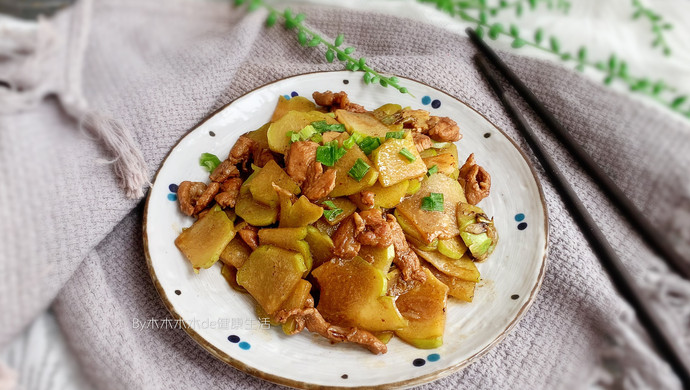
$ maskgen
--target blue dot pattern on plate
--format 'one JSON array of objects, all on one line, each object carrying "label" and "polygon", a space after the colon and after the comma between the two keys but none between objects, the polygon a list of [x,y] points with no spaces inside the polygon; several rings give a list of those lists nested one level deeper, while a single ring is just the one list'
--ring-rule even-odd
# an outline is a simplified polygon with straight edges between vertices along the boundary
[{"label": "blue dot pattern on plate", "polygon": [[178,185],[173,183],[169,185],[169,190],[174,193],[177,193],[178,189]]},{"label": "blue dot pattern on plate", "polygon": [[431,103],[431,99],[429,95],[422,97],[422,99],[421,101],[423,105],[427,105]]},{"label": "blue dot pattern on plate", "polygon": [[519,213],[515,215],[515,221],[520,222],[524,220],[525,219],[525,215],[523,213]]},{"label": "blue dot pattern on plate", "polygon": [[436,99],[431,102],[431,104],[432,108],[437,109],[441,106],[441,104],[440,100]]},{"label": "blue dot pattern on plate", "polygon": [[427,356],[427,360],[430,362],[435,362],[439,360],[440,360],[440,355],[436,353],[434,353]]},{"label": "blue dot pattern on plate", "polygon": [[425,359],[419,358],[415,359],[414,359],[412,363],[415,367],[420,367],[425,365],[426,363]]},{"label": "blue dot pattern on plate", "polygon": [[175,193],[171,193],[167,194],[167,196],[168,200],[172,201],[174,201],[172,202],[177,201],[177,195]]},{"label": "blue dot pattern on plate", "polygon": [[251,345],[247,342],[246,342],[243,341],[238,344],[241,349],[245,350],[249,350],[251,347]]},{"label": "blue dot pattern on plate", "polygon": [[289,95],[283,95],[283,96],[286,100],[290,100],[291,96]]},{"label": "blue dot pattern on plate", "polygon": [[235,335],[231,335],[229,336],[228,337],[228,341],[232,342],[233,343],[238,343],[240,340],[239,336]]},{"label": "blue dot pattern on plate", "polygon": [[299,96],[297,92],[296,91],[292,91],[291,93],[291,97]]}]

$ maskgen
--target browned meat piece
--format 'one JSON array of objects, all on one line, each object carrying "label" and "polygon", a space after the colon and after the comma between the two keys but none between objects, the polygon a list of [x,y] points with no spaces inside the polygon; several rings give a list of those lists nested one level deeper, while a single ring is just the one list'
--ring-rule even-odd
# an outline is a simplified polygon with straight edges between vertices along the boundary
[{"label": "browned meat piece", "polygon": [[467,200],[469,204],[475,205],[490,194],[491,178],[488,172],[482,167],[476,164],[473,153],[467,159],[463,166],[460,168],[458,180],[464,189]]},{"label": "browned meat piece", "polygon": [[442,117],[432,116],[427,123],[428,125],[428,135],[434,140],[440,142],[456,142],[462,138],[459,128],[456,122],[447,117]]},{"label": "browned meat piece", "polygon": [[428,127],[427,123],[430,117],[429,112],[424,110],[415,110],[407,108],[400,111],[400,118],[399,122],[402,123],[405,128],[413,129],[418,132],[426,133]]},{"label": "browned meat piece", "polygon": [[286,171],[288,175],[300,185],[306,180],[308,169],[312,163],[316,161],[316,151],[319,145],[318,143],[311,141],[299,141],[291,144],[286,157]]},{"label": "browned meat piece", "polygon": [[225,181],[221,184],[221,192],[215,197],[215,201],[223,208],[234,207],[237,199],[239,195],[240,188],[242,184],[242,179],[237,177],[231,178]]},{"label": "browned meat piece", "polygon": [[236,230],[244,242],[253,250],[257,248],[259,244],[258,235],[258,228],[254,226],[250,225],[244,221],[236,226]]},{"label": "browned meat piece", "polygon": [[413,138],[417,151],[421,153],[424,150],[428,149],[432,147],[432,143],[431,138],[426,135],[419,133],[415,132],[414,134],[413,132]]},{"label": "browned meat piece", "polygon": [[365,223],[364,230],[357,235],[357,240],[363,245],[382,247],[388,247],[392,242],[391,232],[390,227],[386,220],[383,216],[381,210],[377,209],[372,209],[363,211],[359,214],[364,222]]},{"label": "browned meat piece", "polygon": [[239,177],[239,171],[235,165],[226,159],[214,169],[210,176],[210,178],[212,181],[221,183],[232,177]]},{"label": "browned meat piece", "polygon": [[360,193],[360,200],[362,204],[369,207],[373,207],[375,203],[375,193],[371,191],[367,191],[365,190]]},{"label": "browned meat piece", "polygon": [[290,318],[294,318],[296,325],[296,329],[295,333],[299,333],[306,327],[309,331],[320,335],[328,339],[333,343],[346,342],[351,342],[362,345],[375,354],[382,354],[387,352],[387,346],[383,343],[371,333],[367,331],[352,327],[344,327],[329,324],[314,307],[313,300],[310,296],[306,308],[294,309],[289,311],[281,310],[276,313],[276,317],[279,322],[284,323]]},{"label": "browned meat piece", "polygon": [[247,164],[254,151],[256,147],[256,142],[250,138],[244,135],[241,135],[233,146],[229,154],[228,159],[232,165],[236,165],[241,163],[243,167],[243,171],[247,169]]},{"label": "browned meat piece", "polygon": [[267,163],[272,160],[275,161],[275,158],[270,149],[256,149],[253,154],[253,163],[259,167],[263,167]]},{"label": "browned meat piece", "polygon": [[189,216],[193,215],[197,199],[199,198],[206,188],[206,184],[201,182],[196,182],[184,181],[179,184],[177,193],[180,210],[185,214]]},{"label": "browned meat piece", "polygon": [[334,93],[329,90],[325,92],[314,92],[312,96],[317,105],[326,107],[330,107],[331,111],[338,109],[344,109],[349,111],[362,113],[367,111],[360,105],[351,103],[346,93],[342,91],[340,92]]},{"label": "browned meat piece", "polygon": [[220,186],[219,183],[212,182],[209,186],[201,182],[197,182],[183,181],[178,187],[177,195],[181,211],[185,214],[190,216],[199,214],[202,211],[209,205],[219,190]]},{"label": "browned meat piece", "polygon": [[208,206],[209,206],[218,192],[220,188],[220,184],[216,182],[211,182],[206,188],[201,195],[197,198],[194,210],[194,214],[198,214]]},{"label": "browned meat piece", "polygon": [[395,256],[393,260],[394,264],[399,268],[403,278],[406,282],[412,279],[422,282],[426,281],[426,275],[421,266],[420,261],[416,253],[410,248],[402,230],[395,217],[389,214],[386,217],[390,227],[392,239],[395,251]]},{"label": "browned meat piece", "polygon": [[333,169],[329,169],[325,172],[323,172],[323,165],[319,162],[313,161],[308,168],[306,178],[302,187],[302,193],[311,201],[316,201],[324,198],[334,189],[336,182],[336,171]]},{"label": "browned meat piece", "polygon": [[357,241],[356,236],[363,230],[365,225],[358,213],[353,213],[353,215],[343,220],[333,235],[334,248],[332,250],[333,254],[341,258],[348,259],[354,258],[358,253],[362,245]]}]

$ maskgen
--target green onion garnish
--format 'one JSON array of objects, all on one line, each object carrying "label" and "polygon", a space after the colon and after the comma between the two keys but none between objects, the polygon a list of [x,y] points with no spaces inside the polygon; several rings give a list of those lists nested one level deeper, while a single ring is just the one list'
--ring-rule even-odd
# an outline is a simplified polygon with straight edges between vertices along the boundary
[{"label": "green onion garnish", "polygon": [[290,139],[290,143],[301,141],[301,138],[299,133],[296,133],[292,131],[290,131],[286,133],[287,135]]},{"label": "green onion garnish", "polygon": [[357,132],[353,132],[348,139],[346,139],[343,143],[343,147],[344,147],[348,150],[352,148],[354,144],[358,144],[365,138],[362,134]]},{"label": "green onion garnish", "polygon": [[417,159],[416,158],[412,152],[406,148],[402,148],[399,152],[399,154],[406,158],[408,161],[409,162],[413,162]]},{"label": "green onion garnish", "polygon": [[342,124],[329,124],[324,120],[322,121],[316,121],[311,123],[311,126],[317,131],[321,133],[327,132],[328,131],[343,132],[346,130],[344,125]]},{"label": "green onion garnish", "polygon": [[362,151],[367,155],[368,155],[381,145],[380,139],[377,137],[372,137],[368,136],[360,142],[359,145]]},{"label": "green onion garnish", "polygon": [[323,141],[323,137],[321,134],[317,133],[312,136],[311,136],[310,140],[317,143],[321,143]]},{"label": "green onion garnish", "polygon": [[333,166],[338,160],[344,156],[348,152],[343,148],[338,146],[338,142],[334,140],[323,146],[318,146],[316,154],[316,160],[326,166]]},{"label": "green onion garnish", "polygon": [[393,138],[397,139],[401,139],[404,138],[405,132],[403,131],[395,131],[391,132],[387,132],[385,136],[386,139]]},{"label": "green onion garnish", "polygon": [[324,210],[323,214],[325,218],[329,221],[333,221],[336,217],[342,213],[343,213],[343,209],[337,207],[333,202],[329,200],[330,201],[324,201],[322,204],[330,208],[328,209],[330,210]]},{"label": "green onion garnish", "polygon": [[422,198],[420,209],[427,211],[444,211],[444,197],[442,193],[430,193],[430,195]]},{"label": "green onion garnish", "polygon": [[438,172],[438,167],[437,165],[433,165],[432,167],[428,169],[427,176],[430,176]]},{"label": "green onion garnish", "polygon": [[307,140],[311,138],[314,134],[317,134],[317,130],[311,125],[307,125],[299,132],[300,138],[304,139],[302,140]]},{"label": "green onion garnish", "polygon": [[348,172],[349,177],[350,176],[359,182],[366,175],[370,168],[370,167],[363,159],[359,158]]},{"label": "green onion garnish", "polygon": [[209,172],[213,172],[215,169],[221,162],[217,156],[213,154],[209,153],[202,153],[199,159],[199,163],[203,168]]}]

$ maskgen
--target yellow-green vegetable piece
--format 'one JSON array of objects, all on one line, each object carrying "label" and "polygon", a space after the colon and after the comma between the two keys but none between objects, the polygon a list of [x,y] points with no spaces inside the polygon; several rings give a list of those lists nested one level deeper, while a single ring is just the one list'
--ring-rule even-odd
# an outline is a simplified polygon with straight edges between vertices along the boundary
[{"label": "yellow-green vegetable piece", "polygon": [[220,259],[224,264],[233,266],[233,267],[237,268],[241,267],[248,258],[251,252],[251,249],[244,241],[239,235],[235,235],[235,236],[230,242],[223,250],[220,255]]},{"label": "yellow-green vegetable piece", "polygon": [[324,217],[325,220],[331,225],[335,225],[339,223],[351,215],[357,210],[357,206],[354,202],[347,198],[343,197],[336,198],[328,198],[324,199],[321,203],[324,209],[330,208],[322,203],[325,201],[330,201],[334,203],[336,207],[342,209],[343,212],[334,217],[333,220],[329,220]]},{"label": "yellow-green vegetable piece", "polygon": [[316,110],[316,105],[307,98],[300,96],[293,97],[287,100],[283,95],[279,96],[277,105],[271,118],[270,122],[274,122],[286,115],[290,111],[307,112]]},{"label": "yellow-green vegetable piece", "polygon": [[368,206],[362,203],[360,194],[351,195],[351,198],[362,211],[373,207],[386,208],[393,208],[399,204],[406,195],[410,182],[408,179],[388,187],[384,187],[378,182],[365,190],[374,193],[374,206]]},{"label": "yellow-green vegetable piece", "polygon": [[488,217],[480,207],[465,203],[459,203],[457,211],[457,218],[460,231],[460,235],[473,257],[479,261],[485,260],[494,250],[498,241],[498,234],[493,222],[493,219],[489,219]]},{"label": "yellow-green vegetable piece", "polygon": [[260,229],[258,233],[259,241],[260,245],[264,245],[268,244],[273,245],[300,253],[304,258],[305,265],[307,269],[307,272],[310,271],[313,263],[312,256],[309,246],[305,240],[307,233],[307,228],[306,227],[284,228],[268,228]]},{"label": "yellow-green vegetable piece", "polygon": [[386,133],[391,129],[369,113],[357,113],[344,110],[335,110],[337,120],[344,125],[348,133],[358,132],[365,136],[378,137],[385,137]]},{"label": "yellow-green vegetable piece", "polygon": [[[334,168],[336,171],[336,183],[334,188],[328,196],[333,197],[348,196],[359,192],[364,189],[373,185],[376,181],[379,174],[369,159],[361,150],[357,145],[354,145],[346,154],[335,163]],[[362,159],[370,168],[359,182],[348,174],[348,173],[358,159]]]},{"label": "yellow-green vegetable piece", "polygon": [[305,240],[309,245],[313,259],[313,267],[318,267],[323,263],[330,260],[333,256],[332,251],[334,247],[333,241],[327,234],[323,233],[313,226],[307,226],[307,233]]},{"label": "yellow-green vegetable piece", "polygon": [[387,274],[390,268],[395,255],[394,246],[382,247],[370,246],[362,245],[358,254],[358,255],[385,274]]},{"label": "yellow-green vegetable piece", "polygon": [[420,151],[420,155],[423,159],[435,156],[439,155],[438,154],[437,150],[433,148],[428,148],[430,149],[426,149],[421,152]]},{"label": "yellow-green vegetable piece", "polygon": [[397,209],[394,211],[394,215],[396,218],[398,223],[401,227],[407,239],[416,247],[422,250],[429,251],[433,251],[437,250],[439,240],[436,238],[430,243],[424,242],[420,232],[417,229],[411,222],[411,221],[401,214],[400,214]]},{"label": "yellow-green vegetable piece", "polygon": [[440,271],[446,274],[466,281],[477,282],[480,280],[480,273],[472,259],[466,254],[459,259],[452,259],[438,252],[422,251],[417,248],[413,248],[419,256],[431,264]]},{"label": "yellow-green vegetable piece", "polygon": [[301,196],[293,205],[291,198],[281,192],[277,192],[280,200],[280,216],[279,227],[298,227],[310,225],[318,220],[323,215],[323,208],[310,202],[305,196]]},{"label": "yellow-green vegetable piece", "polygon": [[374,332],[399,329],[407,325],[396,307],[394,297],[386,296],[387,284],[386,274],[359,257],[348,260],[335,259],[325,263],[311,272],[316,279],[320,287],[320,296],[317,308],[326,320],[333,324],[356,327]]},{"label": "yellow-green vegetable piece", "polygon": [[[305,308],[307,299],[310,298],[311,284],[307,281],[303,279],[299,280],[293,291],[280,308],[287,311],[294,309]],[[297,326],[293,317],[290,317],[282,326],[283,332],[287,335],[291,335],[296,333]]]},{"label": "yellow-green vegetable piece", "polygon": [[433,273],[435,277],[449,288],[448,293],[449,296],[453,297],[466,302],[472,302],[474,295],[476,284],[476,282],[463,280],[446,274],[438,270],[428,263],[424,263],[427,268]]},{"label": "yellow-green vegetable piece", "polygon": [[392,338],[395,332],[391,331],[383,331],[381,332],[375,332],[372,334],[382,342],[382,343],[387,344]]},{"label": "yellow-green vegetable piece", "polygon": [[290,147],[290,139],[288,132],[298,132],[313,122],[325,121],[329,124],[338,124],[336,120],[327,114],[317,111],[304,112],[294,111],[290,111],[279,119],[271,124],[267,132],[267,137],[270,150],[277,153],[286,154]]},{"label": "yellow-green vegetable piece", "polygon": [[[405,180],[416,178],[427,173],[427,168],[417,150],[410,133],[408,133],[405,138],[401,139],[389,138],[371,154],[375,166],[379,173],[379,181],[383,187],[388,187]],[[416,159],[412,161],[399,154],[403,148],[407,149]]]},{"label": "yellow-green vegetable piece", "polygon": [[[423,160],[428,170],[434,166],[436,166],[438,170],[437,173],[441,173],[450,177],[458,170],[458,161],[452,154],[448,153],[443,153],[435,156],[423,158]],[[457,176],[454,178],[457,179]]]},{"label": "yellow-green vegetable piece", "polygon": [[443,339],[446,317],[445,311],[447,299],[448,287],[437,279],[429,270],[425,268],[426,276],[426,281],[416,286],[407,292],[399,296],[396,301],[396,305],[403,317],[408,320],[408,326],[395,331],[396,335],[406,342],[418,348],[425,349],[439,348],[443,343]]},{"label": "yellow-green vegetable piece", "polygon": [[195,271],[201,268],[210,268],[219,258],[221,253],[235,235],[234,224],[220,207],[216,205],[200,219],[196,221],[188,228],[183,230],[181,234],[175,239],[175,245],[190,262]]},{"label": "yellow-green vegetable piece", "polygon": [[267,135],[268,128],[270,127],[270,123],[266,123],[258,129],[247,133],[244,135],[256,142],[258,148],[265,149],[269,148],[269,145]]},{"label": "yellow-green vegetable piece", "polygon": [[[460,233],[457,223],[456,209],[458,202],[466,202],[464,192],[460,184],[456,181],[444,175],[438,174],[434,174],[424,180],[421,188],[417,193],[406,199],[398,205],[396,209],[399,213],[407,218],[414,227],[420,232],[423,242],[429,243],[436,238],[440,239],[454,237]],[[428,197],[431,193],[441,193],[444,197],[444,211],[427,211],[421,209],[422,198]]]},{"label": "yellow-green vegetable piece", "polygon": [[300,194],[300,187],[274,160],[270,160],[253,179],[249,185],[252,195],[255,200],[271,207],[276,207],[279,202],[278,196],[273,187],[274,184],[295,194]]},{"label": "yellow-green vegetable piece", "polygon": [[409,179],[409,184],[408,188],[406,192],[406,195],[414,195],[421,187],[421,180],[415,179],[411,179],[410,181]]},{"label": "yellow-green vegetable piece", "polygon": [[271,315],[278,309],[289,296],[307,269],[301,254],[271,245],[261,245],[254,250],[247,261],[238,269],[237,276],[238,284],[246,289],[257,301],[267,314]]},{"label": "yellow-green vegetable piece", "polygon": [[459,237],[460,236],[456,236],[451,238],[439,240],[437,250],[442,254],[446,256],[454,259],[458,259],[462,257],[465,252],[467,251],[467,247],[464,243]]},{"label": "yellow-green vegetable piece", "polygon": [[278,207],[271,207],[257,201],[253,198],[248,185],[249,179],[240,187],[240,192],[235,207],[236,214],[250,224],[256,226],[266,226],[275,223],[278,217]]},{"label": "yellow-green vegetable piece", "polygon": [[247,293],[246,289],[239,285],[236,280],[237,270],[236,268],[232,266],[227,264],[223,264],[221,271],[222,275],[228,284],[235,290],[243,293]]}]

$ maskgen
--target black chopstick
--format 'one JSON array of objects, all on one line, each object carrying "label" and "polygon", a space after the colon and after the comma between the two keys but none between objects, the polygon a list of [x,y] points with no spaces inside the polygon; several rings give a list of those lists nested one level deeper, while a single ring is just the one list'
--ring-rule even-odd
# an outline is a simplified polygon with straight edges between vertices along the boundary
[{"label": "black chopstick", "polygon": [[548,154],[511,98],[507,96],[496,75],[490,68],[485,59],[477,55],[477,61],[480,69],[494,90],[506,109],[514,118],[518,129],[526,140],[560,194],[567,208],[579,226],[594,252],[599,258],[617,290],[634,308],[641,323],[647,331],[652,341],[659,351],[666,359],[679,377],[685,388],[690,388],[690,354],[683,351],[679,343],[674,343],[674,337],[664,326],[651,302],[640,288],[636,286],[632,277],[616,254],[599,228],[553,160]]},{"label": "black chopstick", "polygon": [[594,180],[619,209],[621,213],[640,234],[651,249],[655,252],[678,274],[686,279],[690,280],[690,262],[685,259],[676,251],[671,243],[657,230],[653,226],[644,215],[601,168],[564,127],[519,78],[481,38],[469,27],[466,31],[471,40],[503,75],[540,118],[584,169]]}]

